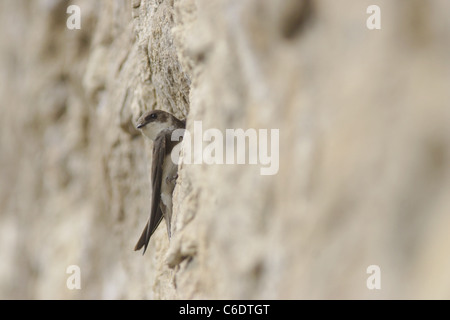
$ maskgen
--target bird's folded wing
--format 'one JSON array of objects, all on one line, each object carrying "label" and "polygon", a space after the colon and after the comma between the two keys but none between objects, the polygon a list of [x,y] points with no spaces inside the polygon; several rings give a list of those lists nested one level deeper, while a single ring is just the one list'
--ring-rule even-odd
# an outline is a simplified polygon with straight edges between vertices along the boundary
[{"label": "bird's folded wing", "polygon": [[168,134],[168,130],[163,130],[157,137],[154,142],[153,151],[153,155],[151,173],[152,190],[151,205],[151,211],[149,220],[134,250],[140,250],[144,245],[144,253],[146,251],[150,238],[159,225],[163,217],[163,214],[160,208],[162,178],[164,161],[166,154],[167,147],[170,142],[170,134]]}]

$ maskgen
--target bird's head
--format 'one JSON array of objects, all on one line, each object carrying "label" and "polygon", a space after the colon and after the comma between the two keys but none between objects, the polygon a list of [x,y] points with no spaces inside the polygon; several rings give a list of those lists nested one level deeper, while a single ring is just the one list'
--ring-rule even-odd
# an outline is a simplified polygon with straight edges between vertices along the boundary
[{"label": "bird's head", "polygon": [[136,127],[148,138],[152,140],[155,140],[159,133],[164,130],[169,128],[173,129],[182,128],[184,127],[184,123],[169,113],[161,110],[153,110],[145,113],[138,119]]}]

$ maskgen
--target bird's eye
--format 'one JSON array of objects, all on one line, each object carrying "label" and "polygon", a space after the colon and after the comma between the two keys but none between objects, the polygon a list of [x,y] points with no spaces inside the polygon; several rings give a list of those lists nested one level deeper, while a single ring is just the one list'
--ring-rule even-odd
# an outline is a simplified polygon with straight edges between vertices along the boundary
[{"label": "bird's eye", "polygon": [[157,119],[157,114],[153,113],[154,114],[149,114],[151,115],[147,116],[145,120],[148,122],[152,120]]}]

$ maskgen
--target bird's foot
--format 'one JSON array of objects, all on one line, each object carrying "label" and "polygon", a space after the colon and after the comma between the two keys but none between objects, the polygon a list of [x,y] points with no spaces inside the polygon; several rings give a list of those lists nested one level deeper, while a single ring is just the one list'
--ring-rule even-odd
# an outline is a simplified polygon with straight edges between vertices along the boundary
[{"label": "bird's foot", "polygon": [[171,177],[166,177],[166,182],[167,184],[171,184],[175,185],[176,181],[178,177],[178,174],[175,175]]}]

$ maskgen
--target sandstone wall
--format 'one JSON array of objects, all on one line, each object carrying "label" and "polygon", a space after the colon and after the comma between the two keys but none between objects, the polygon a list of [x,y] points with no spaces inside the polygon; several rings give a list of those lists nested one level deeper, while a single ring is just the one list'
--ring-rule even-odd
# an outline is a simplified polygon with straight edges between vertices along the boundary
[{"label": "sandstone wall", "polygon": [[[1,0],[0,13],[0,298],[128,299],[277,298],[450,298],[450,238],[447,231],[450,224],[450,21],[448,0],[351,1],[347,0],[137,0],[129,1]],[[150,183],[151,147],[132,126],[143,110],[163,109],[187,120],[187,128],[193,130],[194,121],[202,121],[204,128],[280,129],[280,167],[277,176],[262,176],[257,165],[182,165],[174,197],[174,235],[169,245],[164,224],[156,231],[145,256],[132,251],[150,212]],[[366,29],[367,7],[373,3],[382,7],[382,30]],[[66,29],[67,8],[71,3],[81,7],[81,30]],[[68,290],[66,267],[77,264],[81,270],[82,290]],[[367,290],[368,265],[381,267],[381,290]]]}]

